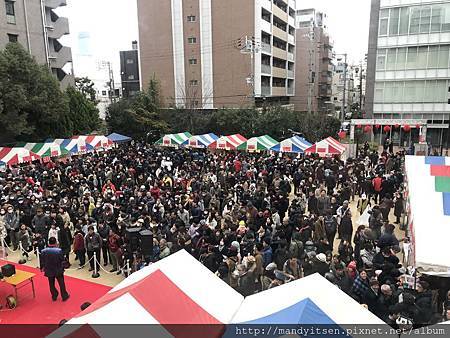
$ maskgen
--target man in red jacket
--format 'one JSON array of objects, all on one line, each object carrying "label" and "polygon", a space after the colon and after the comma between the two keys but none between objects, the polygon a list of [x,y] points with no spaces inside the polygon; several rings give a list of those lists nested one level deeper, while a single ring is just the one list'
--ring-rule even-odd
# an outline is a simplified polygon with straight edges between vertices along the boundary
[{"label": "man in red jacket", "polygon": [[382,189],[382,185],[383,179],[381,175],[379,175],[372,180],[372,184],[374,189],[374,198],[375,204],[378,204],[380,193]]}]

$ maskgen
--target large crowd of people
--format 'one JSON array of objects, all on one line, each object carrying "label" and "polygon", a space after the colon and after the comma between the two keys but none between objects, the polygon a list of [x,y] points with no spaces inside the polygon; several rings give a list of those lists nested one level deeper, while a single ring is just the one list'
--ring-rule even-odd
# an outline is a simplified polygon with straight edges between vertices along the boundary
[{"label": "large crowd of people", "polygon": [[[403,188],[403,152],[394,153],[388,148],[380,154],[364,146],[356,159],[306,157],[260,153],[214,152],[184,149],[165,149],[136,143],[122,146],[103,152],[95,152],[52,161],[10,168],[0,174],[0,235],[12,250],[22,250],[24,257],[42,250],[55,240],[65,257],[67,267],[87,267],[102,274],[99,264],[111,265],[109,272],[126,273],[125,264],[130,261],[133,272],[184,248],[220,278],[245,296],[284,284],[314,273],[320,274],[392,326],[407,325],[426,325],[449,317],[447,290],[439,290],[439,297],[433,297],[430,284],[424,277],[417,280],[415,289],[408,288],[401,277],[405,270],[398,258],[403,238],[397,238],[395,228],[400,226],[404,211]],[[145,230],[151,241],[139,241],[138,230]],[[368,217],[366,224],[354,224],[356,216]]]}]

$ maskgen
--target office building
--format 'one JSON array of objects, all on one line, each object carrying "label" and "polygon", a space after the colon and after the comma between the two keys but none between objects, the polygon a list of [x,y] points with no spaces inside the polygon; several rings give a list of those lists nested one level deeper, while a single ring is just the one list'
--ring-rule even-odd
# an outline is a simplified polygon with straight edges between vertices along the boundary
[{"label": "office building", "polygon": [[[435,145],[448,144],[448,127],[450,111],[449,99],[450,71],[449,63],[450,41],[450,1],[434,0],[372,0],[371,7],[370,32],[368,51],[367,84],[366,99],[366,112],[368,117],[386,119],[423,119],[428,121],[427,141]],[[393,139],[403,145],[405,142],[400,133],[395,133]],[[412,136],[414,142],[418,134],[415,129]]]},{"label": "office building", "polygon": [[66,0],[3,0],[4,5],[0,6],[0,48],[4,48],[8,42],[15,42],[19,43],[34,56],[37,62],[47,65],[51,71],[59,80],[63,88],[74,82],[73,76],[71,74],[72,53],[70,48],[62,45],[58,40],[63,36],[69,33],[69,26],[68,19],[57,15],[55,9],[66,5]]},{"label": "office building", "polygon": [[133,41],[131,50],[125,51],[120,52],[121,77],[122,91],[124,97],[129,97],[133,96],[140,91],[140,76],[139,63],[138,46],[137,41]]},{"label": "office building", "polygon": [[331,101],[332,87],[332,74],[333,69],[332,60],[332,43],[327,31],[326,22],[326,14],[319,12],[314,9],[303,9],[296,12],[296,75],[295,79],[296,87],[296,91],[294,99],[295,109],[297,111],[329,114],[333,112],[334,107]]},{"label": "office building", "polygon": [[209,109],[225,107],[239,107],[275,103],[288,105],[294,94],[295,54],[295,0],[229,0],[225,1],[207,0],[174,0],[160,1],[138,0],[140,59],[142,87],[146,87],[151,77],[155,76],[160,82],[165,105],[189,108],[194,107]]}]

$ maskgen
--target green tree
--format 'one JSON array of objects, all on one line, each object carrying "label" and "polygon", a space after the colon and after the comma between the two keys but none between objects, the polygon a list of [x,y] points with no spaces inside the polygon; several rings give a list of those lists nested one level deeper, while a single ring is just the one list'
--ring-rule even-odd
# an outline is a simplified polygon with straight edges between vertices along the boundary
[{"label": "green tree", "polygon": [[139,93],[132,98],[128,99],[124,98],[110,105],[107,110],[106,115],[106,121],[111,132],[117,132],[137,138],[145,138],[147,133],[159,134],[167,132],[169,128],[166,122],[162,120],[160,112],[161,106],[160,88],[159,83],[154,77],[150,82],[147,90]]},{"label": "green tree", "polygon": [[16,43],[9,43],[0,54],[0,125],[3,131],[2,142],[13,142],[17,140],[40,141],[49,137],[64,137],[69,136],[71,127],[68,117],[68,105],[64,95],[60,90],[58,82],[49,71],[46,66],[39,65],[21,45]]},{"label": "green tree", "polygon": [[85,94],[77,88],[72,87],[68,87],[65,92],[68,100],[69,110],[69,119],[71,123],[71,129],[74,135],[78,135],[87,134],[93,131],[98,129],[100,125],[99,111],[97,108],[95,103],[85,96]]},{"label": "green tree", "polygon": [[93,103],[97,104],[96,95],[96,90],[95,90],[93,81],[91,80],[87,77],[76,77],[75,80],[75,88],[80,92]]}]

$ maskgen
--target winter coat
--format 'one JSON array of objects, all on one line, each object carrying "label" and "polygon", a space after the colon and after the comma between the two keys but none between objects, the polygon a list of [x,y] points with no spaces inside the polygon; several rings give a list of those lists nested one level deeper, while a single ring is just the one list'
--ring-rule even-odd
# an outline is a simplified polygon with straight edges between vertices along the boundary
[{"label": "winter coat", "polygon": [[[99,234],[98,233],[94,233],[91,235],[88,233],[85,237],[85,247],[87,251],[93,251],[98,250],[101,248],[102,244],[102,240]],[[97,259],[99,258],[98,256]]]},{"label": "winter coat", "polygon": [[359,302],[363,302],[368,292],[370,287],[368,277],[364,280],[359,276],[354,280],[353,285],[351,291],[352,292],[354,296],[356,296]]}]

